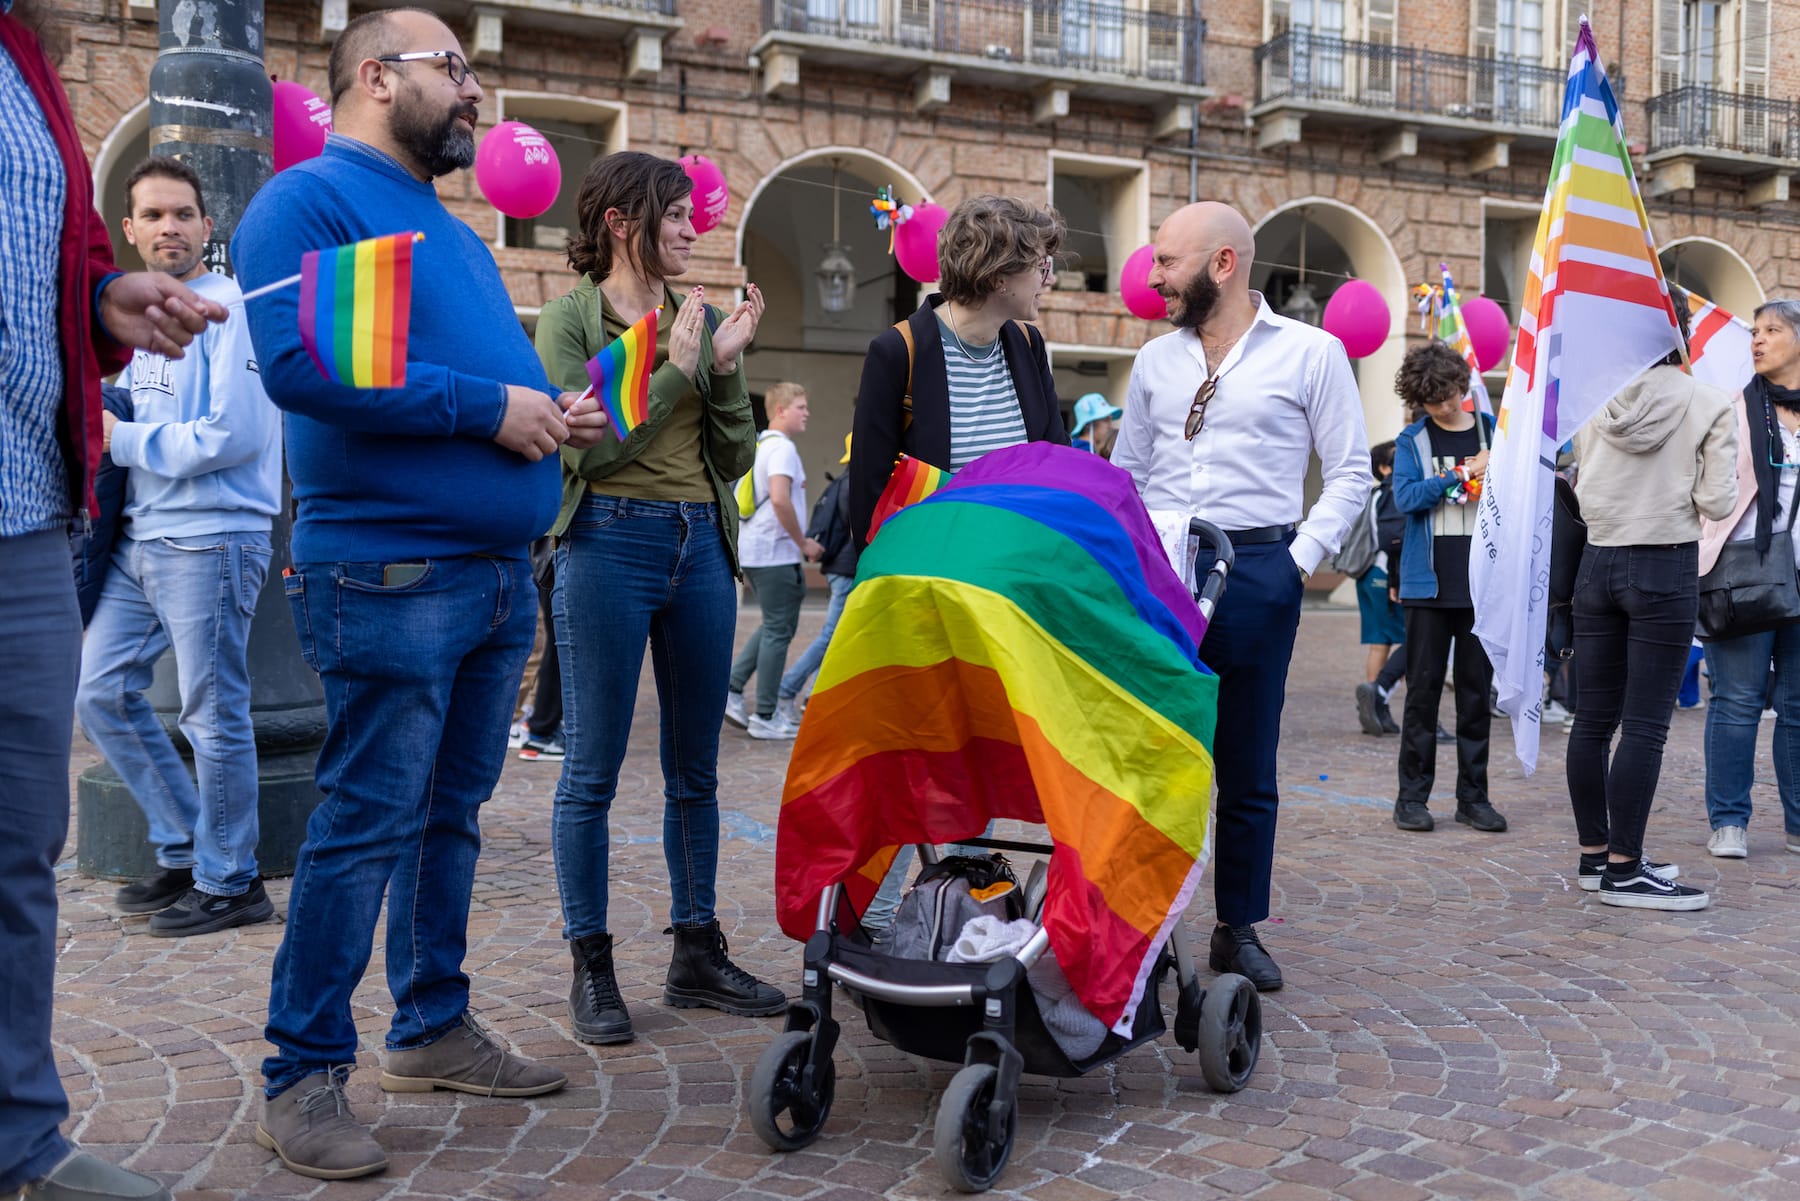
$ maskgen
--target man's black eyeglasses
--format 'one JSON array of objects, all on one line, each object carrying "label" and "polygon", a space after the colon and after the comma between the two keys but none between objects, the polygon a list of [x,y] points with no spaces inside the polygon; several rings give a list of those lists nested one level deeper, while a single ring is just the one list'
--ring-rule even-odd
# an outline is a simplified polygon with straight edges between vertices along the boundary
[{"label": "man's black eyeglasses", "polygon": [[451,50],[411,52],[377,57],[376,61],[398,63],[437,59],[444,59],[446,71],[452,84],[460,87],[467,79],[474,79],[479,87],[479,78],[476,72],[458,52]]}]

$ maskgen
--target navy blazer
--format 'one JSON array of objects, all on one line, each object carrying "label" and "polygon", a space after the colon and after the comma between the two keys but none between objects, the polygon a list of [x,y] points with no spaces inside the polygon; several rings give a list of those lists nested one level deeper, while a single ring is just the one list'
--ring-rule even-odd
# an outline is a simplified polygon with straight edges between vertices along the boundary
[{"label": "navy blazer", "polygon": [[[906,343],[897,329],[887,329],[871,342],[865,361],[855,407],[849,476],[851,531],[857,549],[863,548],[874,512],[900,452],[947,470],[950,464],[951,442],[948,383],[939,324],[934,310],[945,301],[935,292],[908,319],[914,340],[912,424],[903,430],[903,405],[907,376]],[[1070,442],[1058,403],[1044,340],[1036,328],[1009,321],[1000,329],[1000,340],[1017,394],[1028,441]]]}]

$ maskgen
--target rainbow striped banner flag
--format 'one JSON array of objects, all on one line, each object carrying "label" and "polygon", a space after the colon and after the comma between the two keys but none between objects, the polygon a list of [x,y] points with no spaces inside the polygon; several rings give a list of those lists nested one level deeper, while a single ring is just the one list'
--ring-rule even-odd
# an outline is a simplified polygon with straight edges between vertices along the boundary
[{"label": "rainbow striped banner flag", "polygon": [[593,392],[599,399],[615,434],[622,442],[648,418],[649,384],[655,365],[660,307],[650,311],[588,361],[587,368]]},{"label": "rainbow striped banner flag", "polygon": [[1477,357],[1461,311],[1460,299],[1447,263],[1440,262],[1441,284],[1438,327],[1435,336],[1446,343],[1460,355],[1469,366],[1471,375],[1469,396],[1465,400],[1463,408],[1490,416],[1494,415],[1492,405],[1484,382]]},{"label": "rainbow striped banner flag", "polygon": [[922,500],[938,491],[951,477],[951,473],[909,455],[901,454],[890,477],[879,498],[871,519],[867,537],[871,541],[886,520],[901,509]]},{"label": "rainbow striped banner flag", "polygon": [[397,388],[405,385],[413,246],[424,239],[423,233],[404,232],[303,254],[300,273],[299,330],[302,343],[321,375],[333,382],[356,388]]},{"label": "rainbow striped banner flag", "polygon": [[859,561],[858,578],[828,650],[790,761],[778,826],[775,900],[782,929],[798,941],[813,933],[821,890],[840,882],[857,913],[867,908],[900,845],[977,837],[991,818],[1043,823],[1053,844],[1043,918],[1057,961],[1085,1008],[1127,1037],[1156,958],[1189,903],[1209,852],[1208,832],[1218,680],[1197,659],[1204,621],[1171,567],[1129,475],[1090,454],[1040,441],[991,452],[891,519]]},{"label": "rainbow striped banner flag", "polygon": [[1683,344],[1629,156],[1620,109],[1605,74],[1590,25],[1583,16],[1570,65],[1560,130],[1519,314],[1519,326],[1478,515],[1470,578],[1475,615],[1474,628],[1494,665],[1499,707],[1512,719],[1515,750],[1527,775],[1535,769],[1539,742],[1555,459],[1558,449],[1627,382]]}]

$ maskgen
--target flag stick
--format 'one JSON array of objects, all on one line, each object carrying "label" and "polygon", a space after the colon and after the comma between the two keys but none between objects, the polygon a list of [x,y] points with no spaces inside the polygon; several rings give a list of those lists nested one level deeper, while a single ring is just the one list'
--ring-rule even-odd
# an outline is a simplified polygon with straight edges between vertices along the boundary
[{"label": "flag stick", "polygon": [[300,283],[302,279],[302,273],[297,273],[286,278],[270,283],[244,294],[242,298],[246,302],[263,296],[286,287]]}]

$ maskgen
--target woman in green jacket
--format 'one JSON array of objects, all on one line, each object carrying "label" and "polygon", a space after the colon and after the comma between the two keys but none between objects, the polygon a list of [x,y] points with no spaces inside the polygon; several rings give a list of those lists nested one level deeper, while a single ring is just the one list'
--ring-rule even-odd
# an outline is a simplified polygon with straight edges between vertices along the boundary
[{"label": "woman in green jacket", "polygon": [[729,315],[706,308],[700,287],[679,294],[665,282],[686,272],[694,240],[690,181],[677,162],[623,151],[593,162],[576,198],[580,229],[568,242],[569,263],[582,277],[572,292],[544,305],[535,335],[550,379],[570,391],[588,386],[586,362],[651,310],[661,306],[647,418],[627,435],[583,451],[565,450],[553,607],[563,682],[567,754],[554,801],[553,842],[565,927],[575,961],[569,1008],[576,1037],[595,1044],[630,1041],[633,1028],[616,984],[608,923],[609,815],[628,741],[645,646],[650,646],[661,708],[661,758],[665,781],[663,841],[669,871],[675,944],[664,1001],[678,1007],[711,1006],[734,1014],[767,1015],[785,1007],[784,994],[732,964],[714,912],[718,852],[717,757],[734,631],[737,515],[731,483],[754,463],[755,427],[741,362],[764,308],[755,285]]}]

